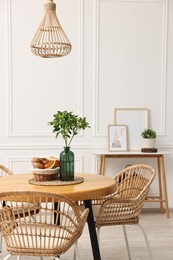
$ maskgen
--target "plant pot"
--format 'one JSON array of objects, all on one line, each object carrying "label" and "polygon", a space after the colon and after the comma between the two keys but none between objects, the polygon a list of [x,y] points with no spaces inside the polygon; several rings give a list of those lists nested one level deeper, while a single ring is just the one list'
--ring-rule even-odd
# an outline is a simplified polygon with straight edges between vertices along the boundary
[{"label": "plant pot", "polygon": [[149,139],[151,138],[143,138],[143,148],[155,148],[155,143],[156,139],[155,138]]},{"label": "plant pot", "polygon": [[60,180],[63,181],[73,181],[74,179],[74,154],[70,149],[70,147],[64,147],[64,149],[60,154]]}]

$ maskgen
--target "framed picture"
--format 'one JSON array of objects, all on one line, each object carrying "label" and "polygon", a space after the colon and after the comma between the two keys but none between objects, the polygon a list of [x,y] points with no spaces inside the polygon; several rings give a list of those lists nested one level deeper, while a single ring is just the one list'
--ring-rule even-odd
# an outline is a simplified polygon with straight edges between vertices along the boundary
[{"label": "framed picture", "polygon": [[127,125],[128,129],[128,136],[127,134],[128,142],[128,146],[129,150],[140,150],[142,146],[142,141],[141,132],[146,128],[148,128],[148,113],[149,113],[148,109],[142,108],[118,108],[114,110],[114,121],[115,125]]},{"label": "framed picture", "polygon": [[127,151],[127,126],[125,125],[109,125],[108,128],[108,137],[109,151]]}]

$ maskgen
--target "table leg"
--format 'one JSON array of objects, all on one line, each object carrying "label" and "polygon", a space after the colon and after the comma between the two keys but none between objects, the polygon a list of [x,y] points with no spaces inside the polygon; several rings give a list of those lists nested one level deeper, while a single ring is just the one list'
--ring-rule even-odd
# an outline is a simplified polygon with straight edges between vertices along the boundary
[{"label": "table leg", "polygon": [[[58,204],[56,201],[54,204],[54,210],[57,210],[58,208]],[[54,225],[56,222],[57,214],[54,212]],[[58,217],[58,221],[57,222],[59,226],[60,223],[60,214]],[[60,256],[58,256],[56,257],[60,259]],[[55,258],[53,259],[55,260]]]},{"label": "table leg", "polygon": [[161,174],[160,159],[160,157],[157,157],[157,161],[158,171],[158,177],[159,191],[160,206],[160,212],[163,213],[163,200],[162,189]]},{"label": "table leg", "polygon": [[91,200],[86,200],[84,201],[85,207],[85,208],[89,208],[88,223],[89,232],[90,236],[91,243],[93,255],[93,259],[96,260],[101,260],[100,251],[99,247],[98,242],[96,231],[95,225],[93,212],[92,207]]},{"label": "table leg", "polygon": [[[58,217],[58,221],[56,220],[57,216],[57,215],[54,211],[54,224],[57,223],[58,223],[59,226],[60,222],[60,214]],[[54,204],[54,209],[57,210],[58,208],[58,204],[56,201]]]},{"label": "table leg", "polygon": [[164,195],[166,210],[166,214],[167,218],[169,218],[169,214],[168,199],[167,192],[166,177],[165,172],[164,159],[163,154],[160,158],[161,162],[162,172],[163,183]]}]

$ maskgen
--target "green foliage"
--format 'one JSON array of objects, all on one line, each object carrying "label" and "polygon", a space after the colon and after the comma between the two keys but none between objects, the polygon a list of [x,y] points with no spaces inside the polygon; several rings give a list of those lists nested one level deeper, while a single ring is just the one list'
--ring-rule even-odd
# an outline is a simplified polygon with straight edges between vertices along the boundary
[{"label": "green foliage", "polygon": [[141,135],[143,138],[152,139],[156,138],[157,134],[155,133],[157,132],[150,128],[148,129],[144,129],[141,134]]},{"label": "green foliage", "polygon": [[75,135],[77,135],[79,131],[88,127],[89,128],[90,128],[89,124],[86,120],[86,116],[82,118],[76,115],[72,112],[69,112],[65,110],[66,111],[57,111],[57,113],[53,115],[54,119],[47,124],[53,126],[53,131],[56,135],[55,137],[57,138],[60,134],[64,140],[65,144],[66,147],[70,145]]}]

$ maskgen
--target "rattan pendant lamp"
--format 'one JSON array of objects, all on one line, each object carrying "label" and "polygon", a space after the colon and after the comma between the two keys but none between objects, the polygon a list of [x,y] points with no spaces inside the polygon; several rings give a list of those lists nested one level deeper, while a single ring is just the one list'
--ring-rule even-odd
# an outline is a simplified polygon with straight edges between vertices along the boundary
[{"label": "rattan pendant lamp", "polygon": [[37,31],[32,40],[31,45],[31,50],[35,55],[46,58],[62,57],[70,53],[71,49],[71,44],[68,38],[62,28],[58,20],[56,13],[56,4],[52,1],[54,0],[46,0],[44,7],[45,13],[40,25]]}]

